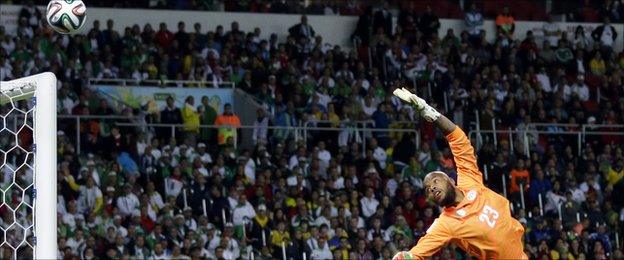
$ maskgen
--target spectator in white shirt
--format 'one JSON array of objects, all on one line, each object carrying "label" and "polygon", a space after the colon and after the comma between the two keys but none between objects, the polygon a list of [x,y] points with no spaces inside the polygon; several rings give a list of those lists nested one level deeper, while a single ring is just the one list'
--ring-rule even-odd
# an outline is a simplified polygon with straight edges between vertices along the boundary
[{"label": "spectator in white shirt", "polygon": [[319,249],[318,239],[317,238],[319,235],[319,228],[316,226],[311,226],[311,235],[305,242],[305,246],[306,250],[308,250],[312,252]]},{"label": "spectator in white shirt", "polygon": [[567,186],[570,187],[567,192],[571,194],[571,199],[575,202],[579,204],[581,204],[586,201],[586,196],[584,192],[579,188],[579,185],[577,185],[577,181],[575,180],[571,180],[574,182],[570,185]]},{"label": "spectator in white shirt", "polygon": [[387,152],[381,147],[378,146],[378,142],[375,138],[371,138],[370,143],[370,148],[373,152],[373,157],[379,164],[382,170],[386,168]]},{"label": "spectator in white shirt", "polygon": [[77,255],[81,252],[85,245],[86,240],[84,238],[83,234],[83,230],[78,229],[77,231],[76,229],[74,236],[69,238],[66,243],[66,245],[70,247],[73,253],[73,254]]},{"label": "spectator in white shirt", "polygon": [[332,188],[335,190],[340,190],[345,188],[344,183],[344,179],[340,174],[340,173],[337,168],[332,168],[330,171],[331,176],[332,180]]},{"label": "spectator in white shirt", "polygon": [[561,186],[560,182],[556,181],[553,186],[553,189],[548,191],[546,194],[546,201],[544,207],[544,212],[554,213],[558,212],[557,211],[558,206],[560,203],[564,205],[567,200],[565,196],[561,191]]},{"label": "spectator in white shirt", "polygon": [[581,190],[586,194],[588,193],[590,189],[592,189],[597,193],[599,198],[602,197],[602,193],[601,186],[596,180],[595,176],[591,174],[587,174],[585,178],[585,182],[584,182],[579,185],[580,190]]},{"label": "spectator in white shirt", "polygon": [[114,219],[113,217],[113,222],[111,226],[112,227],[113,227],[115,231],[115,235],[125,237],[129,234],[128,233],[127,229],[123,226],[122,225],[122,219],[119,215],[115,215]]},{"label": "spectator in white shirt", "polygon": [[351,226],[353,222],[355,226],[356,227],[358,228],[356,229],[365,228],[365,220],[361,216],[359,208],[355,207],[353,207],[352,211],[348,217],[349,217],[350,224]]},{"label": "spectator in white shirt", "polygon": [[394,197],[399,186],[402,181],[402,178],[403,176],[401,172],[396,172],[394,176],[395,177],[391,179],[386,182],[386,190],[387,194],[391,197]]},{"label": "spectator in white shirt", "polygon": [[256,213],[253,207],[247,200],[246,195],[242,194],[239,197],[238,205],[233,209],[233,224],[236,225],[243,225],[247,222],[249,221],[256,216]]},{"label": "spectator in white shirt", "polygon": [[198,143],[197,146],[197,155],[200,159],[203,164],[212,164],[213,161],[211,156],[210,154],[206,152],[206,144],[202,143]]},{"label": "spectator in white shirt", "polygon": [[538,73],[536,75],[536,79],[540,84],[541,89],[546,92],[549,93],[553,91],[553,88],[552,90],[550,79],[546,71],[545,67],[542,67]]},{"label": "spectator in white shirt", "polygon": [[322,211],[321,216],[318,217],[314,220],[313,225],[316,226],[320,226],[324,224],[325,224],[329,227],[331,227],[331,221],[330,223],[331,217],[331,208],[328,206],[327,206],[322,209]]},{"label": "spectator in white shirt", "polygon": [[71,114],[73,107],[77,104],[69,95],[69,87],[68,83],[65,83],[61,89],[58,98],[60,107],[58,112],[61,114]]},{"label": "spectator in white shirt", "polygon": [[292,155],[289,160],[289,169],[292,170],[297,166],[299,165],[299,159],[301,158],[305,158],[306,154],[306,148],[302,146],[298,148],[297,153]]},{"label": "spectator in white shirt", "polygon": [[150,182],[147,183],[146,188],[146,195],[148,195],[150,202],[151,205],[158,210],[162,209],[164,206],[164,202],[160,193],[156,192],[154,183],[150,181]]},{"label": "spectator in white shirt", "polygon": [[250,158],[247,153],[247,155],[243,155],[240,159],[241,163],[244,167],[244,173],[250,183],[253,184],[255,183],[256,175],[256,165],[255,161]]},{"label": "spectator in white shirt", "polygon": [[117,207],[119,210],[119,214],[125,217],[140,213],[139,208],[140,204],[139,200],[136,195],[132,192],[132,188],[130,184],[126,184],[124,187],[124,196],[119,197],[117,200]]},{"label": "spectator in white shirt", "polygon": [[257,110],[257,118],[254,122],[253,134],[252,135],[253,144],[255,145],[259,142],[266,144],[267,143],[267,139],[269,122],[269,117],[266,116],[266,111],[262,108],[261,108]]},{"label": "spectator in white shirt", "polygon": [[480,40],[483,29],[484,19],[482,14],[478,11],[475,3],[470,4],[470,9],[465,15],[464,21],[468,31],[470,38],[471,42],[476,43],[476,41]]},{"label": "spectator in white shirt", "polygon": [[331,76],[331,70],[327,69],[326,68],[323,72],[323,76],[321,76],[317,82],[317,87],[326,87],[331,89],[331,88],[335,87],[335,81]]},{"label": "spectator in white shirt", "polygon": [[595,42],[599,42],[604,50],[610,51],[612,48],[615,41],[617,37],[617,33],[614,27],[610,23],[610,19],[608,16],[604,18],[604,23],[600,26],[599,26],[592,32],[592,36]]},{"label": "spectator in white shirt", "polygon": [[381,221],[378,217],[374,217],[376,218],[373,218],[372,227],[368,232],[367,234],[367,238],[369,241],[373,241],[375,237],[379,237],[386,241],[389,241],[389,237],[387,236],[387,232],[381,226]]},{"label": "spectator in white shirt", "polygon": [[431,149],[430,145],[426,142],[425,141],[422,145],[421,149],[417,155],[418,157],[418,161],[419,161],[421,165],[426,165],[432,158],[431,153]]},{"label": "spectator in white shirt", "polygon": [[75,200],[70,200],[67,206],[67,211],[68,212],[63,215],[63,223],[64,223],[71,229],[75,229],[76,227],[76,219],[80,214],[77,209]]},{"label": "spectator in white shirt", "polygon": [[13,77],[12,72],[12,70],[13,69],[10,63],[6,58],[5,56],[0,56],[0,81],[3,81],[14,78]]},{"label": "spectator in white shirt", "polygon": [[[5,35],[2,40],[1,38],[0,47],[2,47],[6,52],[7,53],[12,53],[15,48],[16,48],[16,44],[15,43],[11,37],[5,34]],[[0,31],[3,31],[5,27],[1,26],[0,26]]]},{"label": "spectator in white shirt", "polygon": [[96,186],[94,181],[92,177],[87,177],[86,185],[79,187],[80,194],[78,198],[78,208],[80,213],[87,214],[95,214],[102,207],[103,203],[103,195],[100,189]]},{"label": "spectator in white shirt", "polygon": [[366,191],[366,196],[361,199],[360,198],[360,202],[362,210],[362,214],[367,218],[368,218],[375,214],[376,211],[379,204],[379,201],[375,199],[374,194],[374,192],[372,188],[368,188]]},{"label": "spectator in white shirt", "polygon": [[337,72],[336,73],[336,78],[342,78],[347,84],[351,84],[354,80],[354,74],[349,69],[349,63],[347,62],[343,62],[341,69]]},{"label": "spectator in white shirt", "polygon": [[571,90],[573,94],[578,96],[580,100],[584,102],[589,100],[590,96],[589,89],[587,85],[585,84],[583,75],[579,75],[576,82],[571,86]]},{"label": "spectator in white shirt", "polygon": [[376,103],[371,95],[367,95],[361,103],[362,109],[365,114],[370,117],[376,110],[377,112],[377,103]]},{"label": "spectator in white shirt", "polygon": [[184,220],[184,225],[186,228],[186,230],[197,230],[198,225],[196,220],[192,214],[192,210],[190,207],[186,207],[183,212]]},{"label": "spectator in white shirt", "polygon": [[[236,239],[232,239],[230,235],[225,235],[221,237],[220,246],[224,249],[223,256],[224,259],[237,259],[240,255],[240,248],[238,243]],[[218,247],[215,251],[215,255],[217,255]]]},{"label": "spectator in white shirt", "polygon": [[151,260],[160,260],[169,259],[169,255],[163,248],[161,243],[156,243],[154,246],[154,248],[150,257],[148,258]]},{"label": "spectator in white shirt", "polygon": [[570,100],[572,93],[572,89],[569,84],[567,79],[564,76],[560,81],[555,87],[553,91],[555,93],[565,101],[567,102]]},{"label": "spectator in white shirt", "polygon": [[552,16],[553,15],[549,15],[547,22],[544,23],[542,28],[544,33],[545,40],[549,42],[551,46],[556,46],[558,45],[558,41],[561,35],[561,30],[559,27],[558,23],[555,22]]},{"label": "spectator in white shirt", "polygon": [[585,50],[590,49],[592,45],[592,41],[590,36],[587,35],[583,26],[579,25],[575,30],[573,42],[574,46],[577,50]]},{"label": "spectator in white shirt", "polygon": [[313,248],[312,251],[311,258],[314,259],[333,259],[333,256],[327,241],[326,237],[324,235],[320,235],[317,239],[317,243],[318,247],[317,248]]},{"label": "spectator in white shirt", "polygon": [[183,189],[184,184],[181,180],[181,171],[179,167],[175,167],[173,170],[173,175],[169,177],[165,178],[165,193],[167,197],[171,196],[176,197],[182,192],[182,187]]},{"label": "spectator in white shirt", "polygon": [[209,252],[214,253],[216,249],[220,243],[221,238],[220,237],[216,232],[215,227],[212,223],[208,223],[205,237],[203,239],[205,240],[205,244],[204,248],[206,248]]},{"label": "spectator in white shirt", "polygon": [[330,166],[329,165],[329,163],[332,157],[331,153],[327,150],[326,149],[325,143],[322,141],[320,141],[317,145],[318,149],[317,154],[317,156],[321,163],[321,166],[326,167]]}]

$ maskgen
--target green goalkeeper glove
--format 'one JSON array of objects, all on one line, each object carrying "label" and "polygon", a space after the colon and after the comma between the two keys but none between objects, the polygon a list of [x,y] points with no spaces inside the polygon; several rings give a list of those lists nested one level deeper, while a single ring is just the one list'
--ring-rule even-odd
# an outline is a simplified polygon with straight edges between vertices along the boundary
[{"label": "green goalkeeper glove", "polygon": [[393,260],[413,260],[414,258],[412,254],[408,251],[404,251],[396,253],[392,259]]}]

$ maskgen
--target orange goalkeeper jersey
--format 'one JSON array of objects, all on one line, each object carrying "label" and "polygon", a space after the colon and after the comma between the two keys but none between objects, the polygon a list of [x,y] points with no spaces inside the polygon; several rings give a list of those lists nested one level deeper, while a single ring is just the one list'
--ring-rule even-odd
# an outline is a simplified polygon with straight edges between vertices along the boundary
[{"label": "orange goalkeeper jersey", "polygon": [[473,148],[465,133],[457,126],[454,131],[446,136],[451,148],[457,168],[457,187],[465,194],[464,199],[455,207],[446,207],[441,214],[428,229],[426,233],[409,252],[417,259],[423,259],[434,254],[442,247],[449,243],[454,243],[470,254],[481,259],[528,259],[524,252],[522,237],[525,229],[518,221],[511,216],[509,201],[500,195],[484,186],[482,179],[482,175],[477,166]]}]

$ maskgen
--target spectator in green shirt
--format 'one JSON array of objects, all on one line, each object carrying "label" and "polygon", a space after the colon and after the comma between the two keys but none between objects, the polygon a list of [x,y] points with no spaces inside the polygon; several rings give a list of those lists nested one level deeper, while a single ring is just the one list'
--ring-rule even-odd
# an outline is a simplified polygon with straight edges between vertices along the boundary
[{"label": "spectator in green shirt", "polygon": [[[209,100],[208,96],[202,96],[201,103],[198,107],[198,111],[202,111],[200,114],[200,121],[202,125],[210,125],[214,124],[217,113],[215,109],[209,104]],[[214,139],[214,133],[215,129],[211,128],[200,128],[200,139],[209,143]]]}]

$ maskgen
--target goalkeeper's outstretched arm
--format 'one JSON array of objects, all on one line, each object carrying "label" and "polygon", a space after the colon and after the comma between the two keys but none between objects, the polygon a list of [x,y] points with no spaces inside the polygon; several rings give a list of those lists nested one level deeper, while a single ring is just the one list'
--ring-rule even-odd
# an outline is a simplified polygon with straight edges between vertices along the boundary
[{"label": "goalkeeper's outstretched arm", "polygon": [[458,174],[457,185],[461,187],[476,186],[483,185],[483,181],[482,174],[479,170],[477,164],[477,160],[474,154],[474,149],[464,132],[460,129],[450,120],[428,104],[421,98],[411,93],[408,89],[397,89],[393,92],[395,96],[412,105],[425,120],[435,123],[437,126],[445,135],[453,154]]},{"label": "goalkeeper's outstretched arm", "polygon": [[[450,120],[428,104],[421,98],[413,94],[408,89],[397,89],[393,92],[395,96],[410,104],[415,108],[419,115],[429,122],[434,123],[445,135],[454,157],[456,163],[458,175],[457,186],[462,187],[483,186],[481,174],[477,166],[473,148],[464,132]],[[436,252],[453,238],[453,232],[442,223],[435,224],[437,220],[427,231],[426,235],[419,240],[417,244],[409,251],[397,253],[392,259],[396,260],[423,259],[428,256],[432,255]]]},{"label": "goalkeeper's outstretched arm", "polygon": [[396,89],[393,93],[405,102],[410,103],[425,120],[435,123],[438,128],[446,135],[447,135],[454,131],[457,126],[449,119],[440,113],[428,104],[423,99],[412,93],[408,90],[404,88]]},{"label": "goalkeeper's outstretched arm", "polygon": [[453,132],[457,126],[449,119],[445,116],[444,115],[440,115],[440,116],[435,122],[436,126],[445,134],[443,135],[447,135]]}]

